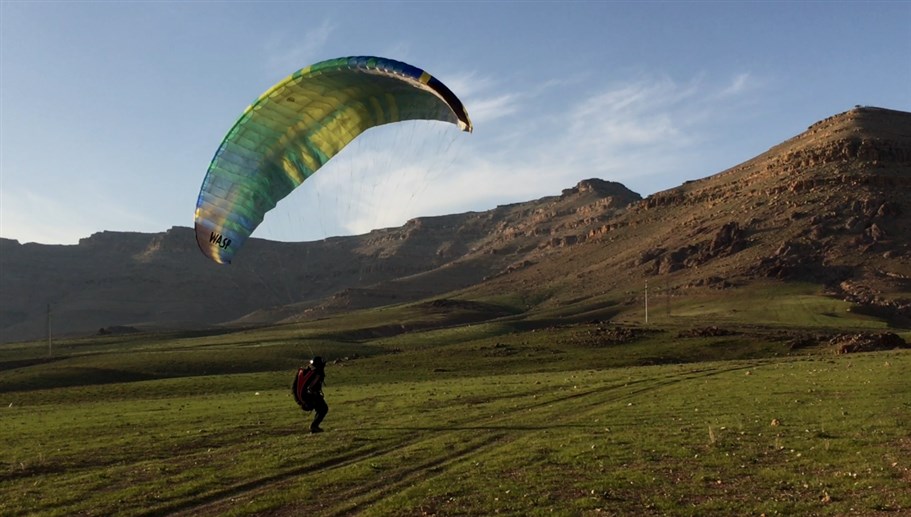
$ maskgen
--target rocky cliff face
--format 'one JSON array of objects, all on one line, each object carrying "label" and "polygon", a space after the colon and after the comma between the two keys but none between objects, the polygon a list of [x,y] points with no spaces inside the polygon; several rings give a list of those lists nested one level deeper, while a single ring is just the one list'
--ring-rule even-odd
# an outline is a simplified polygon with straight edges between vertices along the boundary
[{"label": "rocky cliff face", "polygon": [[[731,287],[766,278],[813,282],[827,286],[834,295],[910,315],[907,284],[911,274],[911,250],[907,236],[911,235],[911,113],[860,107],[811,125],[807,131],[748,161],[720,173],[645,198],[615,216],[588,225],[588,239],[577,251],[567,250],[560,267],[578,264],[583,255],[590,265],[562,284],[568,300],[589,293],[630,290],[650,279],[677,291],[698,286]],[[536,273],[545,278],[554,277],[557,268]],[[515,282],[533,282],[514,275]]]}]

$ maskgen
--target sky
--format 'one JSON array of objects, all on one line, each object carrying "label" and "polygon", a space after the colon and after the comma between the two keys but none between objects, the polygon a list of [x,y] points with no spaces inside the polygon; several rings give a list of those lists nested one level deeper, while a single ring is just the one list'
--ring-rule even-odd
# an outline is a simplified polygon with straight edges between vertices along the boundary
[{"label": "sky", "polygon": [[469,135],[445,123],[409,123],[368,130],[277,206],[252,236],[285,241],[307,241],[397,226],[414,217],[477,211],[555,195],[589,177],[616,181],[645,196],[726,170],[805,130],[811,123],[863,104],[911,112],[911,2],[505,2],[412,2],[18,1],[0,0],[0,236],[25,242],[72,244],[99,231],[161,232],[175,226],[192,227],[197,194],[215,150],[244,109],[263,92],[294,71],[319,61],[354,54],[393,58],[423,68],[449,86],[463,101],[476,129]]}]

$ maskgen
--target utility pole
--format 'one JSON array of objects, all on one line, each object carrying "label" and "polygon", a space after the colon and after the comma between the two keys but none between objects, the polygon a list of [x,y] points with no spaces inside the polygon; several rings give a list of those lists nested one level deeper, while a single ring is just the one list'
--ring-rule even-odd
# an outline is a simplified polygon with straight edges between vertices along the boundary
[{"label": "utility pole", "polygon": [[648,283],[646,280],[645,287],[645,323],[648,324]]},{"label": "utility pole", "polygon": [[52,345],[51,322],[51,305],[52,304],[48,303],[46,313],[46,327],[47,335],[48,353],[48,357],[52,357]]}]

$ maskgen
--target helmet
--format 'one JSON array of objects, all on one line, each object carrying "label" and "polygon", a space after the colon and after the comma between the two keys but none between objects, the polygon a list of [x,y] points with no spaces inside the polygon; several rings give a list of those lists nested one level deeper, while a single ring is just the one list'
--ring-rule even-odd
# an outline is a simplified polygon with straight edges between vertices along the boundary
[{"label": "helmet", "polygon": [[316,356],[311,359],[310,364],[315,367],[320,367],[325,366],[325,362],[322,358],[321,356]]}]

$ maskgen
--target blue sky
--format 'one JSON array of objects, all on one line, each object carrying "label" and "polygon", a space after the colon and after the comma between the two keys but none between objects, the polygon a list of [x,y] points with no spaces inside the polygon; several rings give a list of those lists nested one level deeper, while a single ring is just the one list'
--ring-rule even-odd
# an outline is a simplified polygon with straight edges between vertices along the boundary
[{"label": "blue sky", "polygon": [[439,122],[369,131],[280,204],[253,236],[284,240],[311,240],[399,225],[411,217],[480,210],[555,194],[592,176],[620,182],[644,196],[728,169],[799,133],[812,123],[860,104],[911,111],[911,2],[316,2],[1,2],[0,14],[0,235],[24,242],[71,243],[102,230],[157,232],[176,226],[192,226],[197,193],[213,153],[244,107],[289,73],[317,61],[347,55],[376,55],[405,61],[431,72],[462,98],[476,127],[469,136]]}]

